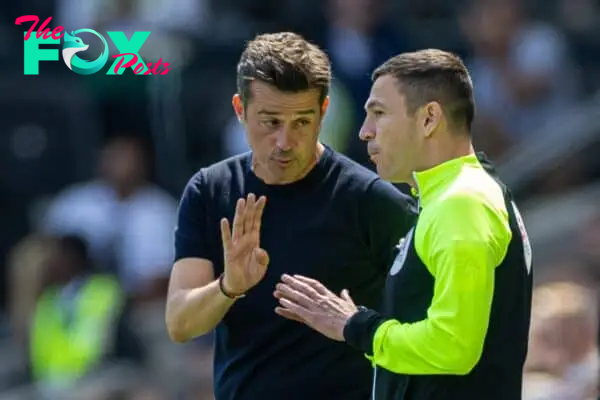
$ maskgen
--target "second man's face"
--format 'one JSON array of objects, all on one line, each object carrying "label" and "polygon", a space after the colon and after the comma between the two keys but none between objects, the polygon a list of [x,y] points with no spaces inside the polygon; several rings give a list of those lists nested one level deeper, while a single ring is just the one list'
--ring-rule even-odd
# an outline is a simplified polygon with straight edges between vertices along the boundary
[{"label": "second man's face", "polygon": [[365,106],[366,112],[366,117],[360,131],[360,138],[367,143],[367,147],[370,158],[375,163],[378,173],[383,179],[396,183],[408,182],[414,169],[415,161],[419,151],[416,123],[413,118],[408,115],[404,99],[399,91],[397,82],[393,76],[385,75],[378,78],[374,83]]}]

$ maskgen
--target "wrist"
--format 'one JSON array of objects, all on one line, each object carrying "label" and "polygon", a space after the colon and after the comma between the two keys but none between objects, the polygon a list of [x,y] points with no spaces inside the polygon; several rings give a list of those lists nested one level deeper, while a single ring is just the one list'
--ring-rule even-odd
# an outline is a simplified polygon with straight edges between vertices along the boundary
[{"label": "wrist", "polygon": [[224,296],[230,299],[235,300],[245,297],[245,292],[237,292],[229,288],[226,282],[224,273],[223,273],[219,276],[218,281],[219,289]]},{"label": "wrist", "polygon": [[372,355],[373,351],[373,343],[376,330],[385,320],[380,314],[373,310],[360,306],[358,310],[345,324],[343,331],[344,340],[352,347],[368,355]]}]

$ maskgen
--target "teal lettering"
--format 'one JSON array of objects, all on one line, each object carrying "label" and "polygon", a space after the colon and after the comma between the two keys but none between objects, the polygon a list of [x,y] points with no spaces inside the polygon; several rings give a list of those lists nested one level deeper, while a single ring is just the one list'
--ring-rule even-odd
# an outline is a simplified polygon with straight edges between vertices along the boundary
[{"label": "teal lettering", "polygon": [[59,49],[40,49],[39,45],[55,44],[59,44],[61,39],[55,39],[51,37],[45,38],[41,36],[38,38],[37,32],[33,32],[37,35],[29,37],[29,40],[24,40],[24,75],[39,75],[39,61],[59,61]]},{"label": "teal lettering", "polygon": [[[107,33],[121,54],[128,53],[133,54],[126,56],[125,60],[121,60],[121,65],[128,65],[130,61],[137,57],[138,62],[130,67],[135,71],[136,69],[141,72],[145,72],[148,68],[143,60],[138,53],[138,52],[149,36],[151,32],[135,32],[129,41],[123,32],[107,32]],[[117,74],[121,75],[125,70],[126,68],[122,67],[115,69],[119,60],[117,59],[109,69],[107,75],[114,75],[117,69]],[[138,68],[140,64],[144,65],[142,69]]]}]

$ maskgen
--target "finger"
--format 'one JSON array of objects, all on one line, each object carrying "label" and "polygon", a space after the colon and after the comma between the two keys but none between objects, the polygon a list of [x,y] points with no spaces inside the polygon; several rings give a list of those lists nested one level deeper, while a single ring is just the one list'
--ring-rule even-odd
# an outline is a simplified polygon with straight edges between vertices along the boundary
[{"label": "finger", "polygon": [[279,300],[279,299],[284,298],[285,298],[285,296],[281,291],[276,289],[273,293],[274,297]]},{"label": "finger", "polygon": [[287,319],[302,323],[306,322],[299,316],[294,313],[288,309],[281,307],[275,307],[275,312],[279,315]]},{"label": "finger", "polygon": [[302,319],[306,324],[310,322],[312,313],[307,309],[291,301],[286,298],[279,299],[279,303],[290,312],[298,318]]},{"label": "finger", "polygon": [[329,293],[330,291],[320,282],[314,279],[310,278],[300,275],[294,275],[293,278],[297,279],[297,280],[306,284],[313,288],[318,293],[324,295]]},{"label": "finger", "polygon": [[245,210],[244,217],[244,233],[248,233],[251,232],[254,221],[254,217],[256,210],[256,196],[251,192],[247,197]]},{"label": "finger", "polygon": [[324,293],[320,293],[314,288],[313,288],[312,284],[308,283],[303,280],[284,274],[282,277],[282,281],[298,291],[303,293],[309,296],[314,299],[316,299],[323,294],[327,294],[327,290],[323,285]]},{"label": "finger", "polygon": [[310,309],[315,307],[315,301],[305,294],[296,290],[285,284],[280,283],[276,285],[276,290],[281,294],[280,299],[286,299],[295,303],[305,308]]},{"label": "finger", "polygon": [[220,222],[221,234],[222,242],[224,250],[225,249],[229,249],[231,246],[232,241],[231,230],[229,222],[226,218],[222,218]]},{"label": "finger", "polygon": [[355,305],[354,301],[353,300],[350,296],[349,292],[347,289],[343,289],[341,293],[341,298],[348,302],[349,302],[354,305]]},{"label": "finger", "polygon": [[233,223],[233,232],[232,239],[235,243],[243,234],[244,222],[245,202],[244,198],[239,198],[236,204],[236,208]]},{"label": "finger", "polygon": [[256,211],[254,215],[253,225],[252,230],[260,233],[263,212],[266,204],[266,200],[267,200],[265,196],[260,196],[256,203]]}]

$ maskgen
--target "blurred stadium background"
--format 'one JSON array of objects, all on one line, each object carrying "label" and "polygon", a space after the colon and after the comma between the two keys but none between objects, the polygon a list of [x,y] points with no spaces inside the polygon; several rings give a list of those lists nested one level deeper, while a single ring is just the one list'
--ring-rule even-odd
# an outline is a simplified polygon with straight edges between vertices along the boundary
[{"label": "blurred stadium background", "polygon": [[[211,399],[211,338],[203,338],[185,345],[170,344],[163,323],[165,289],[170,267],[172,235],[177,199],[187,179],[200,167],[247,149],[243,133],[232,113],[230,99],[235,90],[235,64],[246,41],[258,33],[293,30],[324,47],[332,59],[335,78],[332,91],[332,106],[323,129],[324,141],[362,163],[367,163],[365,148],[356,138],[370,84],[369,73],[376,65],[398,52],[434,46],[458,53],[467,60],[475,83],[478,117],[474,136],[479,149],[488,153],[518,197],[534,247],[537,287],[524,399],[579,400],[597,398],[597,290],[600,277],[600,3],[596,0],[260,0],[11,0],[0,4],[0,215],[1,300],[0,307],[0,399]],[[62,62],[41,62],[39,76],[23,75],[23,27],[14,26],[17,16],[37,14],[41,21],[52,15],[51,28],[139,31],[152,31],[140,54],[147,61],[166,60],[173,68],[167,75],[151,77],[94,75],[82,77],[68,70]],[[77,283],[70,278],[83,268],[114,272],[120,286],[100,279],[87,304],[73,311]],[[93,36],[81,36],[91,44],[88,56],[95,58]],[[59,292],[52,292],[50,284],[70,282]],[[70,321],[66,333],[57,324],[62,317]],[[87,241],[87,252],[74,235]]]}]

